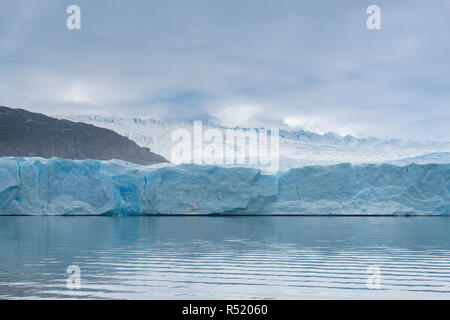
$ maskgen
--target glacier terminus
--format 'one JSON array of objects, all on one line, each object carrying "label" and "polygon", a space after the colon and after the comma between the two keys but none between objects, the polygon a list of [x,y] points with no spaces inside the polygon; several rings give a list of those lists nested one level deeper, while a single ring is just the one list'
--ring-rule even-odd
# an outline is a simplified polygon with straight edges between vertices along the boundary
[{"label": "glacier terminus", "polygon": [[4,157],[0,159],[0,215],[170,215],[198,214],[209,215],[219,214],[328,215],[448,215],[450,211],[450,164],[412,164],[405,166],[389,164],[373,164],[357,165],[346,163],[322,166],[306,166],[271,175],[262,175],[260,169],[237,167],[228,168],[219,166],[186,164],[175,166],[166,164],[149,166],[138,165],[123,161],[78,160]]}]

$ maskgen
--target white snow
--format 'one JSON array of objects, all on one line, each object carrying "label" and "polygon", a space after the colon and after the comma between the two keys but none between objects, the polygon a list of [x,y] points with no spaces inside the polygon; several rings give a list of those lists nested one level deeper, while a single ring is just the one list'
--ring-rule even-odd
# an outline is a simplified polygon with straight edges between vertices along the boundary
[{"label": "white snow", "polygon": [[[375,138],[360,139],[350,136],[343,137],[332,133],[322,135],[302,130],[297,131],[285,130],[280,130],[280,169],[284,171],[293,168],[309,165],[326,165],[347,162],[355,164],[372,163],[386,163],[384,162],[403,164],[413,163],[416,159],[420,163],[428,163],[436,161],[436,157],[420,157],[426,154],[450,152],[450,142],[437,142],[429,141],[421,142],[397,140],[383,140]],[[151,151],[161,155],[170,160],[174,144],[171,140],[171,134],[175,129],[184,128],[193,132],[193,122],[162,121],[145,118],[124,118],[93,116],[58,116],[60,118],[92,124],[100,127],[107,128],[127,137],[143,147],[148,147]],[[223,131],[227,128],[205,123],[203,123],[204,130],[215,128]],[[437,162],[442,163],[442,158]]]}]

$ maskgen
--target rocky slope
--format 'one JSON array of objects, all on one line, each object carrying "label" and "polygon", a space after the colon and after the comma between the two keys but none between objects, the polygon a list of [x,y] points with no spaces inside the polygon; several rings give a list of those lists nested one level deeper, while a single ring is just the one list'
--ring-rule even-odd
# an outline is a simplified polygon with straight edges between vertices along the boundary
[{"label": "rocky slope", "polygon": [[165,158],[152,152],[147,148],[138,146],[135,142],[111,130],[98,127],[93,125],[48,117],[42,114],[34,113],[21,109],[14,109],[6,107],[0,107],[0,157],[6,156],[15,157],[39,157],[46,158],[57,157],[69,159],[92,159],[103,160],[118,159],[144,165],[166,162]]}]

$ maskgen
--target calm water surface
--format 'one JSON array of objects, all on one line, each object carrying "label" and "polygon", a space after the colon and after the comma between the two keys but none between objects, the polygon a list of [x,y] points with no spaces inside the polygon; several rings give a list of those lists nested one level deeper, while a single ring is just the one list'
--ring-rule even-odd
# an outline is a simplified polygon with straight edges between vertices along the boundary
[{"label": "calm water surface", "polygon": [[[390,298],[405,299],[450,298],[450,218],[445,217],[210,217],[0,217],[0,298],[64,298],[173,299],[343,299]],[[66,272],[69,265],[78,265],[81,271],[81,289],[68,289],[66,284],[68,276]],[[367,280],[370,275],[366,272],[369,267],[380,270],[380,289],[367,289]]]}]

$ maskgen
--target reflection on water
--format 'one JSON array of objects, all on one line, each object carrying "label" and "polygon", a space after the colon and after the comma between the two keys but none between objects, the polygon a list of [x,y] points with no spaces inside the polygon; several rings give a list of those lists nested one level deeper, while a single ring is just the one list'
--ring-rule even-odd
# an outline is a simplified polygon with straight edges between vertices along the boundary
[{"label": "reflection on water", "polygon": [[[316,299],[328,298],[338,299],[437,298],[450,298],[450,219],[446,217],[191,217],[0,217],[0,298],[108,298],[131,299]],[[66,285],[68,265],[78,265],[81,269],[81,290],[69,290]],[[381,289],[367,289],[368,270],[371,266],[380,268]]]}]

